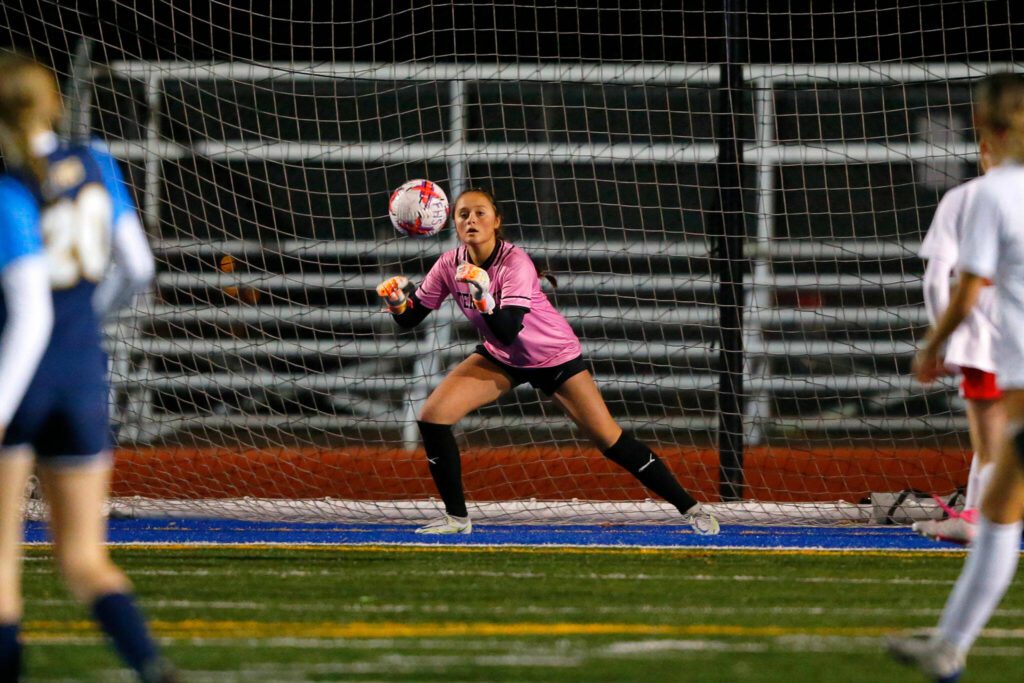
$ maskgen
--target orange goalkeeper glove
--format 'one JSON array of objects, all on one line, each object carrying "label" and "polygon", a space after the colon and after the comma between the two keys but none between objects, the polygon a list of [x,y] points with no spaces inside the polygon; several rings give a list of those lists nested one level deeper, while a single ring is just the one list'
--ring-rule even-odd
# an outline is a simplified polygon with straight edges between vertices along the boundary
[{"label": "orange goalkeeper glove", "polygon": [[400,315],[413,306],[408,294],[414,290],[414,285],[404,276],[399,275],[389,278],[378,285],[376,289],[379,296],[383,298],[388,311],[395,315]]},{"label": "orange goalkeeper glove", "polygon": [[496,305],[493,296],[489,291],[490,283],[490,278],[485,270],[467,262],[461,262],[456,271],[456,281],[468,284],[472,300],[477,310],[484,314],[492,313]]}]

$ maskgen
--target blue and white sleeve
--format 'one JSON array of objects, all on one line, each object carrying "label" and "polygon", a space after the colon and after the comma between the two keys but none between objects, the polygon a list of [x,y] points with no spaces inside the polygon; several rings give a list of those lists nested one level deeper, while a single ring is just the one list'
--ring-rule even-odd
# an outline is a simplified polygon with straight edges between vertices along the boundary
[{"label": "blue and white sleeve", "polygon": [[90,147],[90,152],[98,164],[104,185],[110,196],[113,207],[113,213],[112,218],[115,228],[122,217],[127,214],[137,215],[136,206],[130,195],[127,184],[116,159],[110,154],[102,143],[94,140]]},{"label": "blue and white sleeve", "polygon": [[6,428],[22,400],[48,344],[53,324],[53,306],[48,263],[43,250],[40,232],[38,207],[29,192],[9,178],[0,181],[0,279],[7,316],[0,338],[0,428]]},{"label": "blue and white sleeve", "polygon": [[133,214],[125,214],[115,228],[112,237],[112,263],[104,278],[97,287],[93,295],[93,308],[101,318],[108,316],[129,305],[135,296],[148,290],[155,274],[155,261],[143,228],[138,218]]},{"label": "blue and white sleeve", "polygon": [[94,308],[101,317],[111,314],[129,304],[135,296],[147,290],[155,274],[155,262],[140,220],[117,161],[99,143],[94,143],[91,150],[100,167],[105,186],[113,204],[111,245],[112,251],[112,262],[110,270],[97,288],[93,300]]}]

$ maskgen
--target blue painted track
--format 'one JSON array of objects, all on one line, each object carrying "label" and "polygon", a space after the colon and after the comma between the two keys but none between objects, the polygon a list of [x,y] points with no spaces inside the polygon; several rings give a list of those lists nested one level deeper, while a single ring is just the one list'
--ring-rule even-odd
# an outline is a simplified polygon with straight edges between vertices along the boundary
[{"label": "blue painted track", "polygon": [[[657,525],[523,525],[513,526],[477,525],[471,535],[432,537],[413,534],[415,525],[365,525],[318,523],[307,524],[185,519],[157,520],[135,519],[112,519],[110,523],[109,541],[124,544],[287,544],[354,545],[528,546],[785,549],[860,550],[957,550],[959,546],[928,541],[917,536],[907,527],[848,527],[828,528],[723,526],[720,535],[709,537],[696,535],[688,527]],[[30,521],[26,526],[26,540],[39,543],[47,540],[45,524]]]}]

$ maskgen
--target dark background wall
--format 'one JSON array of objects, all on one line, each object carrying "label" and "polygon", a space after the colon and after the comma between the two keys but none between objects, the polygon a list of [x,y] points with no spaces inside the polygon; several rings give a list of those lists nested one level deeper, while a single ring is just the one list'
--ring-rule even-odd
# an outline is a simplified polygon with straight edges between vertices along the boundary
[{"label": "dark background wall", "polygon": [[[281,0],[253,3],[195,0],[134,0],[130,2],[103,0],[8,0],[0,11],[0,43],[32,51],[61,69],[78,34],[89,34],[104,46],[99,58],[287,60],[307,61],[506,60],[585,60],[663,62],[715,62],[723,60],[724,0],[682,0],[678,1],[618,0],[443,2]],[[1005,61],[1020,57],[1024,46],[1019,27],[1024,17],[1024,3],[1013,0],[831,2],[808,0],[735,0],[732,7],[746,7],[741,22],[751,62],[913,61],[939,58]]]}]

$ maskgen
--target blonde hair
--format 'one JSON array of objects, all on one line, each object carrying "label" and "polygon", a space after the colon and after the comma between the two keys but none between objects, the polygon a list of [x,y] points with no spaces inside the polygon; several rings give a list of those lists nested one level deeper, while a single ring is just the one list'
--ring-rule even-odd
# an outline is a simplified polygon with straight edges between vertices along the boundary
[{"label": "blonde hair", "polygon": [[60,101],[56,79],[51,71],[31,58],[15,53],[0,54],[0,147],[9,166],[26,168],[41,185],[44,181],[48,170],[46,159],[34,154],[29,137],[32,128],[41,124],[53,128],[61,114]]},{"label": "blonde hair", "polygon": [[997,139],[1006,157],[1024,163],[1024,76],[1014,73],[1005,72],[987,76],[980,81],[977,87],[974,100],[975,125],[983,135],[990,134]]}]

